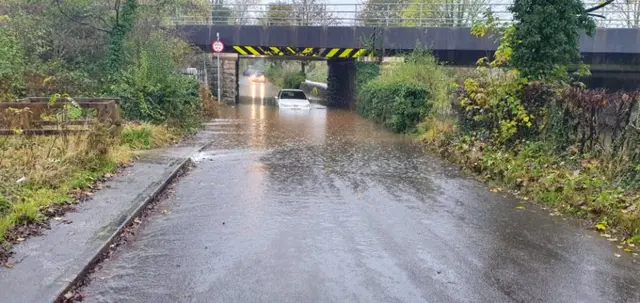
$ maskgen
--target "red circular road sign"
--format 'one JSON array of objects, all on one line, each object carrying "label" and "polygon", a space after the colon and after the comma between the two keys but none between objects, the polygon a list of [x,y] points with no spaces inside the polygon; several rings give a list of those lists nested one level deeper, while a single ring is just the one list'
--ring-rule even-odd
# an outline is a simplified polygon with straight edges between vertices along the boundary
[{"label": "red circular road sign", "polygon": [[219,53],[223,51],[224,49],[224,44],[223,42],[219,40],[215,40],[212,44],[212,48],[215,53]]}]

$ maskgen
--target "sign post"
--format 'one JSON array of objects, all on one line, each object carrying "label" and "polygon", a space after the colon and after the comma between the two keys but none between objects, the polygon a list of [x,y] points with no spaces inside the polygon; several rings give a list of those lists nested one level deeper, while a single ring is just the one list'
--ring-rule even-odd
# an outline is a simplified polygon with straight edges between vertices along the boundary
[{"label": "sign post", "polygon": [[212,48],[217,57],[217,97],[219,104],[221,101],[221,81],[220,62],[220,54],[224,49],[224,44],[221,40],[220,42],[219,33],[216,33],[216,39],[212,44]]}]

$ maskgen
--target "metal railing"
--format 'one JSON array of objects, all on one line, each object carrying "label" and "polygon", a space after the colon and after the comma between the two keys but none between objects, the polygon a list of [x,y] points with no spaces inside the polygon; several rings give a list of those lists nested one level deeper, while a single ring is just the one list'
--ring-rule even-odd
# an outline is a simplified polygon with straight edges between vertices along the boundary
[{"label": "metal railing", "polygon": [[[499,23],[511,23],[512,15],[509,9],[510,3],[491,3],[492,0],[479,0],[465,1],[459,0],[461,4],[443,3],[383,3],[323,4],[297,5],[286,3],[279,3],[252,5],[240,4],[211,5],[209,11],[202,11],[196,14],[192,13],[184,14],[177,12],[172,17],[170,22],[177,25],[246,25],[279,26],[365,26],[388,27],[468,27],[477,22],[483,20],[489,11],[497,18]],[[620,0],[598,11],[604,18],[595,18],[598,27],[626,28],[635,28],[640,27],[640,5],[633,1],[629,2]],[[587,7],[595,6],[598,2],[586,2]]]}]

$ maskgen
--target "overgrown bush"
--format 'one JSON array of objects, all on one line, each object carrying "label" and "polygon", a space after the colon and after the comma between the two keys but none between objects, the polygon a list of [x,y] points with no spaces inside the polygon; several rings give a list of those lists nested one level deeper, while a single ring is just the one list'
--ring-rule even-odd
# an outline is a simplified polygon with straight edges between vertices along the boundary
[{"label": "overgrown bush", "polygon": [[23,50],[14,33],[6,24],[10,21],[9,17],[4,15],[0,15],[0,101],[11,101],[19,94],[23,84],[22,76],[24,72],[24,64],[25,66]]},{"label": "overgrown bush", "polygon": [[369,62],[355,61],[356,72],[355,83],[356,91],[356,95],[359,95],[364,86],[369,82],[379,76],[380,72],[380,65],[374,62]]},{"label": "overgrown bush", "polygon": [[[431,113],[441,114],[448,113],[451,105],[449,95],[451,88],[452,80],[431,54],[423,51],[415,51],[403,62],[390,65],[388,69],[383,69],[374,80],[370,80],[359,90],[358,95],[357,111],[365,117],[381,123],[397,132],[411,132],[417,130],[417,124],[421,122]],[[360,81],[364,82],[373,75],[377,68],[371,67],[370,72],[364,73]]]},{"label": "overgrown bush", "polygon": [[544,111],[547,104],[555,99],[555,94],[552,88],[540,82],[527,83],[526,79],[520,77],[517,71],[503,72],[499,71],[491,72],[485,70],[476,77],[466,79],[459,93],[458,102],[458,110],[460,123],[462,131],[482,139],[491,139],[499,144],[508,144],[525,139],[535,139],[539,134],[544,124]]},{"label": "overgrown bush", "polygon": [[297,72],[299,73],[284,74],[283,76],[284,78],[282,87],[288,89],[299,89],[302,82],[306,81],[306,75],[301,72]]},{"label": "overgrown bush", "polygon": [[201,84],[199,89],[199,93],[202,106],[203,110],[204,116],[208,118],[216,118],[219,113],[218,102],[214,98],[211,93],[209,89],[206,84]]},{"label": "overgrown bush", "polygon": [[362,89],[357,108],[358,112],[366,118],[382,123],[387,127],[397,132],[410,132],[415,130],[416,125],[424,119],[429,113],[432,107],[430,100],[431,94],[427,87],[414,82],[389,81],[385,79],[377,79],[370,82]]},{"label": "overgrown bush", "polygon": [[292,89],[299,89],[301,83],[306,80],[306,75],[301,72],[301,68],[298,62],[272,62],[268,67],[265,73],[266,78],[278,87]]},{"label": "overgrown bush", "polygon": [[145,121],[160,124],[164,123],[187,130],[197,128],[201,121],[201,110],[202,106],[199,97],[199,85],[194,79],[173,73],[167,75],[164,81],[160,83],[147,83],[136,81],[135,76],[123,75],[118,83],[111,88],[110,94],[120,97],[124,116],[128,119],[132,120]]},{"label": "overgrown bush", "polygon": [[328,79],[328,66],[326,62],[318,61],[314,62],[312,62],[309,66],[309,70],[306,74],[306,78],[311,81],[323,83],[327,83]]},{"label": "overgrown bush", "polygon": [[451,107],[451,94],[455,91],[454,80],[445,69],[443,66],[439,65],[435,57],[429,51],[425,50],[417,49],[405,58],[405,62],[392,65],[390,69],[382,71],[382,77],[391,77],[403,82],[415,82],[426,86],[431,93],[430,100],[435,114],[448,114]]}]

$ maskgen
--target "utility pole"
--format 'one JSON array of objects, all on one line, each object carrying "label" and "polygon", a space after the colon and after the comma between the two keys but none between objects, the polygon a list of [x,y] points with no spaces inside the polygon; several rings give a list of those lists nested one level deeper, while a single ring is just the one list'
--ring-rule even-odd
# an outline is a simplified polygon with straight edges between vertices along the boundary
[{"label": "utility pole", "polygon": [[[219,104],[221,101],[221,80],[220,61],[220,53],[216,53],[217,59],[217,97]],[[217,40],[219,41],[219,32],[217,32],[216,35]]]}]

